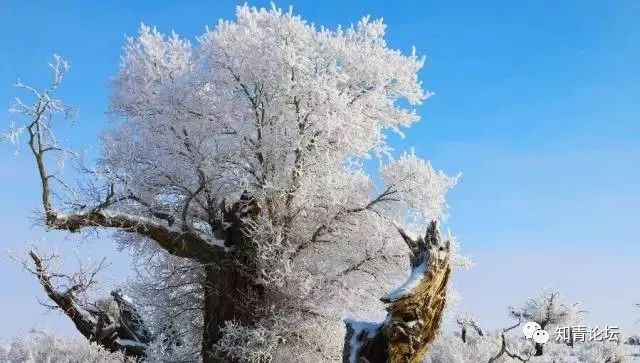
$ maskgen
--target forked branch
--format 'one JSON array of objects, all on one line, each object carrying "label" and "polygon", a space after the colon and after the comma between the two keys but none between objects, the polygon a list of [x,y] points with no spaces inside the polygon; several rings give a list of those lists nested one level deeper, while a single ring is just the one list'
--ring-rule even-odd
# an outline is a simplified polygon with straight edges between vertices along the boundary
[{"label": "forked branch", "polygon": [[[145,356],[147,347],[153,338],[134,307],[123,295],[116,291],[112,292],[110,298],[91,304],[80,301],[77,294],[85,292],[95,283],[95,277],[103,265],[102,263],[95,268],[87,272],[85,277],[82,273],[74,277],[48,271],[43,261],[51,259],[42,257],[32,249],[29,254],[33,264],[33,268],[24,263],[26,268],[36,276],[47,295],[55,304],[54,308],[60,309],[74,324],[76,328],[85,338],[98,344],[111,351],[123,351],[126,355],[136,358],[141,358]],[[54,281],[54,279],[66,278],[70,284],[64,291]]]},{"label": "forked branch", "polygon": [[112,228],[141,235],[157,242],[159,246],[171,254],[205,263],[212,263],[225,256],[225,249],[214,241],[201,235],[195,231],[182,228],[174,228],[172,222],[165,219],[150,219],[109,209],[115,197],[112,186],[106,200],[97,202],[94,207],[86,207],[67,213],[61,213],[53,205],[51,180],[58,180],[56,174],[47,169],[47,155],[54,153],[71,154],[57,143],[53,129],[52,120],[57,113],[70,110],[62,102],[53,98],[53,94],[60,84],[68,67],[66,62],[57,56],[55,64],[51,65],[54,75],[53,84],[43,91],[38,91],[19,82],[18,86],[31,92],[35,99],[33,105],[27,105],[18,99],[12,110],[29,118],[23,129],[28,135],[28,143],[35,160],[41,185],[41,199],[44,211],[46,226],[52,229],[76,232],[86,228]]}]

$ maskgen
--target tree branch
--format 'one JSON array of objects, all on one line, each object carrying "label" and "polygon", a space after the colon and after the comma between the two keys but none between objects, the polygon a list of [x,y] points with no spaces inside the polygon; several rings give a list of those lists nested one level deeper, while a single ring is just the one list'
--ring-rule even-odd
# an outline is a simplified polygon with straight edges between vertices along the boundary
[{"label": "tree branch", "polygon": [[212,263],[227,255],[223,246],[215,245],[216,241],[211,241],[195,231],[183,231],[166,226],[153,220],[128,214],[106,210],[96,210],[87,213],[61,214],[51,211],[47,217],[46,223],[49,228],[76,232],[84,228],[92,227],[113,228],[147,237],[158,243],[161,248],[176,256],[195,260],[204,263]]},{"label": "tree branch", "polygon": [[29,255],[36,269],[28,268],[25,262],[25,267],[37,276],[48,297],[57,305],[52,308],[58,308],[71,319],[78,331],[86,338],[99,344],[110,351],[120,350],[130,357],[141,358],[145,356],[147,346],[153,338],[133,305],[125,300],[119,292],[115,291],[111,293],[113,303],[115,303],[116,311],[111,311],[107,308],[96,303],[94,307],[84,306],[77,300],[76,293],[80,291],[86,291],[94,282],[95,276],[101,268],[102,264],[90,272],[86,282],[77,282],[62,293],[52,280],[56,277],[69,277],[62,274],[48,272],[43,264],[44,259],[31,249]]},{"label": "tree branch", "polygon": [[43,264],[43,260],[33,249],[28,253],[35,266],[35,271],[32,271],[38,278],[47,295],[72,321],[80,333],[88,339],[91,339],[95,333],[95,325],[97,322],[95,318],[79,305],[75,299],[73,288],[64,293],[57,290],[51,280],[51,276],[46,270]]},{"label": "tree branch", "polygon": [[[171,228],[173,221],[168,218],[162,218],[168,221],[169,227],[157,222],[143,217],[106,209],[123,198],[116,198],[113,185],[109,185],[109,190],[104,201],[99,203],[88,212],[78,211],[68,214],[59,213],[53,206],[51,199],[52,192],[50,182],[54,175],[48,172],[45,159],[46,153],[64,150],[56,144],[51,128],[47,123],[51,121],[52,116],[61,109],[61,102],[52,100],[51,94],[60,83],[66,68],[61,68],[60,62],[54,67],[54,84],[43,92],[31,91],[36,95],[37,99],[32,107],[27,107],[22,113],[32,118],[26,127],[29,137],[28,143],[35,159],[41,184],[41,199],[45,215],[45,222],[48,228],[73,232],[90,227],[112,228],[134,233],[147,237],[158,243],[161,248],[174,255],[195,260],[204,263],[212,263],[225,256],[225,248],[215,245],[216,241],[209,240],[191,229],[184,231]],[[53,140],[48,142],[47,135]],[[124,199],[131,199],[129,195]]]},{"label": "tree branch", "polygon": [[364,206],[347,209],[338,212],[326,223],[324,223],[317,227],[308,241],[302,243],[296,247],[296,249],[292,255],[292,260],[303,250],[312,245],[323,235],[327,232],[331,224],[337,221],[341,218],[348,215],[363,212],[369,210],[374,210],[375,206],[381,203],[391,201],[396,201],[398,200],[392,197],[396,192],[392,187],[388,187],[379,195]]}]

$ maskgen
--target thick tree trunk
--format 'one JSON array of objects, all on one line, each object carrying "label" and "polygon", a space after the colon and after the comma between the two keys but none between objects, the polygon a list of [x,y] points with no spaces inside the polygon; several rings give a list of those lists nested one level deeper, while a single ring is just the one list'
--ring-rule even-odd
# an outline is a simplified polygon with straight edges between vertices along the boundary
[{"label": "thick tree trunk", "polygon": [[222,219],[217,221],[217,237],[224,239],[224,245],[236,253],[231,253],[228,257],[211,264],[203,265],[205,272],[204,303],[202,347],[202,358],[204,363],[223,362],[233,362],[235,358],[222,355],[216,352],[215,346],[223,334],[223,329],[227,321],[233,321],[246,325],[251,325],[257,315],[255,310],[250,309],[252,300],[261,297],[260,287],[254,283],[255,273],[251,257],[251,243],[247,236],[245,220],[256,216],[259,212],[259,207],[256,202],[244,193],[240,200],[228,208],[223,204],[221,205]]},{"label": "thick tree trunk", "polygon": [[216,352],[215,346],[223,334],[223,329],[227,321],[233,321],[249,326],[260,317],[260,308],[263,297],[263,288],[255,282],[256,273],[251,254],[252,246],[246,232],[246,219],[255,217],[259,212],[259,207],[255,201],[244,193],[240,200],[228,208],[221,204],[222,219],[217,221],[217,237],[224,239],[224,245],[236,253],[230,253],[228,258],[209,264],[203,265],[205,272],[203,330],[201,354],[204,363],[225,362],[234,362],[235,358],[222,355]]},{"label": "thick tree trunk", "polygon": [[205,266],[206,275],[204,305],[202,347],[202,358],[204,363],[225,362],[234,362],[233,357],[222,356],[216,352],[215,346],[221,337],[226,322],[233,321],[249,326],[256,318],[256,312],[249,309],[248,302],[257,297],[258,289],[252,282],[251,276],[244,273],[240,267],[232,262],[225,266]]}]

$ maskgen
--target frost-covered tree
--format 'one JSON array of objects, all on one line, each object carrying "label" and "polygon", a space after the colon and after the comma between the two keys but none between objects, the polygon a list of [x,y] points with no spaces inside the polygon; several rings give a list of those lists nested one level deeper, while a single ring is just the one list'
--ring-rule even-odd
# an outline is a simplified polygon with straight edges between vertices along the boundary
[{"label": "frost-covered tree", "polygon": [[[529,322],[535,322],[539,324],[541,328],[550,334],[554,334],[559,326],[569,327],[569,335],[571,335],[571,328],[579,323],[583,311],[578,310],[578,304],[570,304],[565,301],[558,291],[545,291],[538,296],[528,299],[524,307],[517,309],[511,309],[510,314],[514,317]],[[536,344],[536,355],[542,355],[544,346],[540,344]],[[573,340],[571,336],[568,344],[572,344]]]},{"label": "frost-covered tree", "polygon": [[[13,109],[26,118],[6,136],[16,143],[24,136],[34,156],[42,187],[43,218],[47,228],[75,232],[99,229],[113,231],[118,244],[135,252],[137,277],[131,289],[157,337],[151,350],[160,359],[218,361],[329,361],[366,359],[370,361],[419,361],[438,330],[445,302],[455,242],[440,235],[436,222],[445,215],[445,194],[456,182],[411,152],[394,157],[386,139],[389,132],[401,133],[420,119],[413,108],[429,96],[417,77],[424,58],[390,49],[384,40],[385,24],[365,17],[353,27],[332,30],[317,27],[290,13],[274,8],[267,10],[240,6],[235,21],[221,21],[192,42],[173,34],[168,36],[143,25],[137,37],[127,39],[118,75],[113,79],[110,112],[114,125],[102,135],[102,152],[96,167],[83,169],[84,177],[77,189],[64,182],[55,161],[74,155],[55,139],[56,125],[70,108],[53,96],[68,66],[61,58],[53,66],[54,84],[43,92],[18,83],[35,97],[33,104],[18,100]],[[381,324],[362,326],[359,319],[384,320]],[[396,290],[390,291],[404,280],[410,270],[410,278]],[[344,327],[343,317],[355,319]],[[380,165],[377,174],[369,165]]]},{"label": "frost-covered tree", "polygon": [[[626,361],[627,352],[624,346],[618,342],[606,340],[598,341],[578,341],[573,344],[556,340],[556,328],[577,326],[581,324],[582,312],[577,309],[577,304],[568,304],[557,291],[545,291],[527,300],[523,307],[518,309],[509,308],[509,315],[515,320],[514,324],[504,329],[488,332],[481,328],[477,320],[463,314],[455,319],[461,327],[461,332],[440,334],[424,361],[428,363],[463,363],[467,362],[510,363],[522,362],[541,363],[554,362],[558,363],[601,362],[618,363]],[[530,339],[526,339],[522,333],[522,324],[531,321],[536,322],[549,332],[551,339],[542,347]]]},{"label": "frost-covered tree", "polygon": [[16,338],[9,344],[5,346],[0,344],[0,363],[73,363],[82,362],[109,363],[134,362],[134,360],[127,359],[122,353],[112,353],[104,349],[97,344],[81,339],[60,338],[46,332],[39,332],[35,331],[26,336]]}]

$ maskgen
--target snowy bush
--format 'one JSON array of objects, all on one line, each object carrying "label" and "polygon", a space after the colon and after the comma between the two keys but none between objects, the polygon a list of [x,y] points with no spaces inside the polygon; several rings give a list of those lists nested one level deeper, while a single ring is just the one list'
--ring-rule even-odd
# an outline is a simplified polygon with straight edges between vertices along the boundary
[{"label": "snowy bush", "polygon": [[33,332],[26,336],[16,338],[8,345],[4,346],[0,345],[0,363],[68,363],[89,362],[96,363],[133,362],[132,360],[128,360],[120,353],[112,353],[105,350],[96,344],[89,342],[83,338],[63,338],[44,332]]}]

